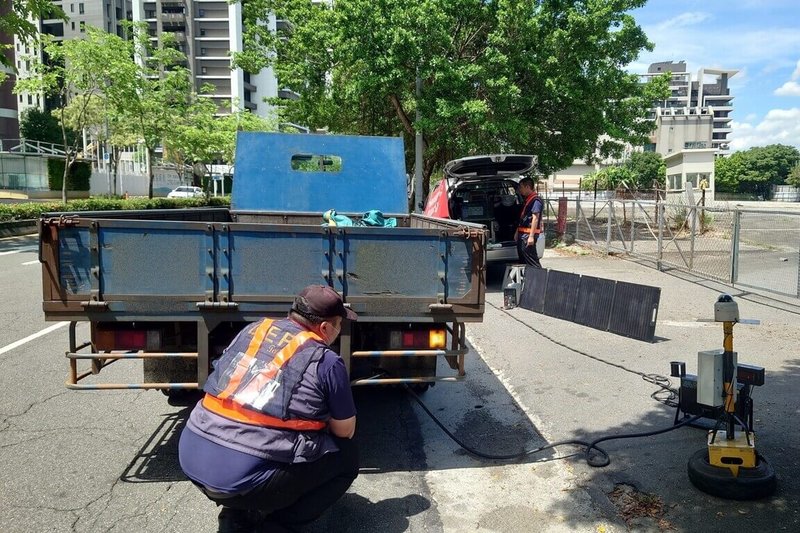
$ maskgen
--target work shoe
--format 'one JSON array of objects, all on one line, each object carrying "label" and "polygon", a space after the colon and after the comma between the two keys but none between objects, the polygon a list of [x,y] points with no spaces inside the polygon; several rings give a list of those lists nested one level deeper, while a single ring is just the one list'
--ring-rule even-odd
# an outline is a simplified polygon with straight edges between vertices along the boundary
[{"label": "work shoe", "polygon": [[252,533],[256,525],[252,519],[250,513],[245,510],[241,510],[228,507],[223,507],[218,516],[218,533]]}]

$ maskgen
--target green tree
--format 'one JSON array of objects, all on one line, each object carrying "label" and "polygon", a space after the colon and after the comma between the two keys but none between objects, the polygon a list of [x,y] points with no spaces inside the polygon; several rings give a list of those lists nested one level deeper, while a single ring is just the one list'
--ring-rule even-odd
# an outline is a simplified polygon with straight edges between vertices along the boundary
[{"label": "green tree", "polygon": [[733,193],[739,191],[739,183],[740,177],[744,174],[746,166],[745,158],[742,152],[735,152],[729,156],[716,158],[715,163],[715,190],[721,192],[728,192]]},{"label": "green tree", "polygon": [[276,131],[276,121],[263,118],[245,109],[221,116],[217,116],[218,108],[210,99],[194,96],[183,120],[173,128],[165,142],[169,160],[180,166],[189,164],[195,170],[193,184],[200,185],[200,180],[207,172],[206,164],[215,160],[221,160],[230,165],[233,164],[237,131]]},{"label": "green tree", "polygon": [[658,184],[658,188],[664,188],[666,177],[666,165],[659,153],[653,152],[634,152],[629,159],[625,162],[624,166],[631,171],[633,178],[633,186],[639,189],[650,189],[654,188],[654,183]]},{"label": "green tree", "polygon": [[103,71],[109,116],[116,127],[117,135],[136,138],[141,142],[146,152],[148,180],[148,197],[153,197],[153,166],[156,148],[163,143],[166,134],[183,121],[187,115],[194,94],[190,73],[186,66],[186,56],[179,48],[173,34],[163,33],[158,44],[151,43],[146,24],[128,26],[133,36],[133,41],[125,41],[115,35],[107,34],[108,45],[106,62]]},{"label": "green tree", "polygon": [[786,184],[795,186],[796,187],[800,187],[800,163],[797,163],[792,169],[786,179]]},{"label": "green tree", "polygon": [[620,186],[632,187],[637,179],[637,175],[628,167],[623,165],[621,166],[615,166],[607,167],[595,172],[586,175],[581,181],[581,187],[585,190],[593,190],[596,182],[597,190],[613,190]]},{"label": "green tree", "polygon": [[[652,102],[666,93],[666,77],[644,86],[623,68],[652,46],[628,11],[644,4],[644,0],[600,0],[593,2],[553,0],[509,0],[497,3],[478,0],[383,0],[339,0],[331,5],[300,0],[249,0],[243,3],[246,48],[234,60],[246,70],[255,72],[266,66],[273,66],[282,85],[301,95],[298,99],[282,102],[282,116],[287,120],[342,133],[405,135],[408,147],[418,130],[424,134],[424,183],[427,190],[430,175],[449,159],[470,154],[502,151],[536,153],[542,172],[568,166],[574,158],[596,153],[603,155],[619,151],[623,140],[641,144],[654,125],[644,118]],[[287,36],[270,34],[260,22],[266,11],[293,22],[294,30]],[[421,79],[421,94],[417,97],[415,78]]]},{"label": "green tree", "polygon": [[[0,34],[18,36],[22,41],[29,42],[35,39],[39,33],[36,24],[31,21],[41,18],[50,18],[67,20],[66,15],[60,7],[53,4],[51,0],[11,0],[11,9],[0,17]],[[9,48],[13,45],[5,44],[0,44],[0,65],[11,69],[15,68],[9,57],[5,55],[4,50]],[[0,68],[0,83],[5,79],[6,73]]]},{"label": "green tree", "polygon": [[[19,124],[20,136],[25,139],[62,145],[63,141],[61,127],[59,121],[50,113],[41,110],[35,107],[30,107],[21,114]],[[74,140],[74,132],[69,131],[68,134],[68,144],[71,145]]]},{"label": "green tree", "polygon": [[[79,134],[82,129],[90,124],[90,111],[95,100],[101,98],[101,90],[106,82],[103,73],[107,57],[104,33],[90,28],[85,39],[75,39],[56,41],[47,35],[42,36],[42,48],[47,61],[40,61],[35,58],[28,76],[18,79],[14,88],[15,93],[38,92],[55,97],[60,103],[60,107],[54,111],[54,115],[60,122],[65,155],[64,175],[62,185],[62,201],[66,203],[70,172],[79,154],[78,149],[81,138]],[[74,133],[72,141],[70,132]]]},{"label": "green tree", "polygon": [[729,157],[717,159],[715,167],[717,190],[724,191],[731,191],[754,194],[765,198],[769,198],[772,186],[786,183],[794,166],[800,161],[800,151],[791,146],[776,144],[760,147],[754,147],[747,150],[734,153]]}]

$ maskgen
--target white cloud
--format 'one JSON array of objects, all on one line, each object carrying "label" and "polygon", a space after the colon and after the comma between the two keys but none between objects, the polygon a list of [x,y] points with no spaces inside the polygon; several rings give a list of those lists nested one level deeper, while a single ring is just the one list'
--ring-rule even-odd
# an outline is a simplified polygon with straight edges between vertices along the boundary
[{"label": "white cloud", "polygon": [[658,30],[664,30],[696,25],[713,18],[710,13],[702,12],[686,12],[662,22],[657,25]]},{"label": "white cloud", "polygon": [[800,108],[793,108],[789,109],[771,109],[761,122],[754,126],[750,123],[743,123],[732,121],[731,147],[732,151],[743,150],[756,146],[763,146],[771,144],[783,144],[790,145],[800,148]]},{"label": "white cloud", "polygon": [[774,91],[774,94],[780,96],[800,96],[800,84],[795,81],[788,81],[780,87]]},{"label": "white cloud", "polygon": [[800,61],[798,61],[796,67],[791,76],[791,79],[775,90],[773,94],[780,96],[800,96],[800,83],[796,80],[800,79]]}]

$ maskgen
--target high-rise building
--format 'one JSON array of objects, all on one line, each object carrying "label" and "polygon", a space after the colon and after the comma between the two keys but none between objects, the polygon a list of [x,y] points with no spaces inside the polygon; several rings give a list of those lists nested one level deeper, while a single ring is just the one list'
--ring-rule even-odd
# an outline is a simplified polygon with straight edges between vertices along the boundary
[{"label": "high-rise building", "polygon": [[[133,21],[146,23],[151,40],[158,41],[160,35],[165,32],[173,33],[178,41],[180,50],[185,54],[198,93],[206,83],[212,86],[213,90],[207,97],[214,99],[222,113],[232,109],[247,109],[265,117],[269,110],[264,98],[278,96],[277,81],[271,69],[265,69],[258,73],[248,73],[239,68],[231,69],[231,53],[241,51],[243,47],[242,39],[243,35],[241,5],[237,3],[230,4],[224,0],[134,0]],[[264,22],[272,31],[276,31],[282,23],[269,14]]]},{"label": "high-rise building", "polygon": [[[0,139],[10,139],[18,137],[18,110],[16,97],[12,91],[15,80],[15,75],[12,69],[0,66],[4,73],[5,79],[0,85]],[[5,45],[10,47],[2,51],[10,64],[15,65],[16,50],[13,36],[4,34],[0,34],[0,45]],[[0,16],[9,14],[11,10],[10,2],[3,2],[0,6]]]},{"label": "high-rise building", "polygon": [[649,66],[647,74],[642,75],[644,81],[667,72],[671,73],[670,88],[671,94],[665,100],[655,103],[650,115],[657,123],[649,148],[666,156],[684,149],[699,149],[714,148],[719,155],[727,154],[729,149],[728,135],[730,134],[734,96],[730,94],[729,79],[739,72],[738,70],[701,68],[694,78],[686,70],[685,61],[674,62],[670,61],[654,63]]},{"label": "high-rise building", "polygon": [[[57,40],[80,38],[85,34],[87,26],[93,26],[118,35],[124,35],[123,21],[131,19],[132,0],[86,0],[82,1],[64,0],[52,0],[53,4],[62,9],[69,19],[65,20],[54,18],[44,18],[32,21],[37,26],[39,33],[51,36]],[[32,43],[25,42],[14,36],[14,47],[16,54],[16,66],[20,76],[24,76],[30,68],[30,60],[26,58],[42,53],[34,48]],[[30,107],[35,107],[45,110],[52,110],[58,106],[58,102],[51,98],[44,98],[40,95],[34,94],[21,94],[16,96],[18,109],[20,114]]]}]

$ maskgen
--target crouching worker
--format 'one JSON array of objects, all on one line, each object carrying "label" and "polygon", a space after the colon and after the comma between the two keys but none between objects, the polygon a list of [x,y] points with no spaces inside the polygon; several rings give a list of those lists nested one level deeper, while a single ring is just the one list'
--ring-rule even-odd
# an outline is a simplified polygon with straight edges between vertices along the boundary
[{"label": "crouching worker", "polygon": [[267,319],[247,326],[231,343],[217,362],[204,387],[205,395],[192,412],[179,442],[179,460],[183,471],[207,497],[222,507],[219,517],[219,531],[251,531],[257,527],[279,531],[313,521],[345,493],[359,473],[358,452],[353,439],[356,423],[356,412],[344,360],[329,347],[340,334],[343,319],[356,320],[358,315],[345,307],[340,296],[330,287],[315,285],[304,288],[295,299],[287,318],[276,320]]}]

